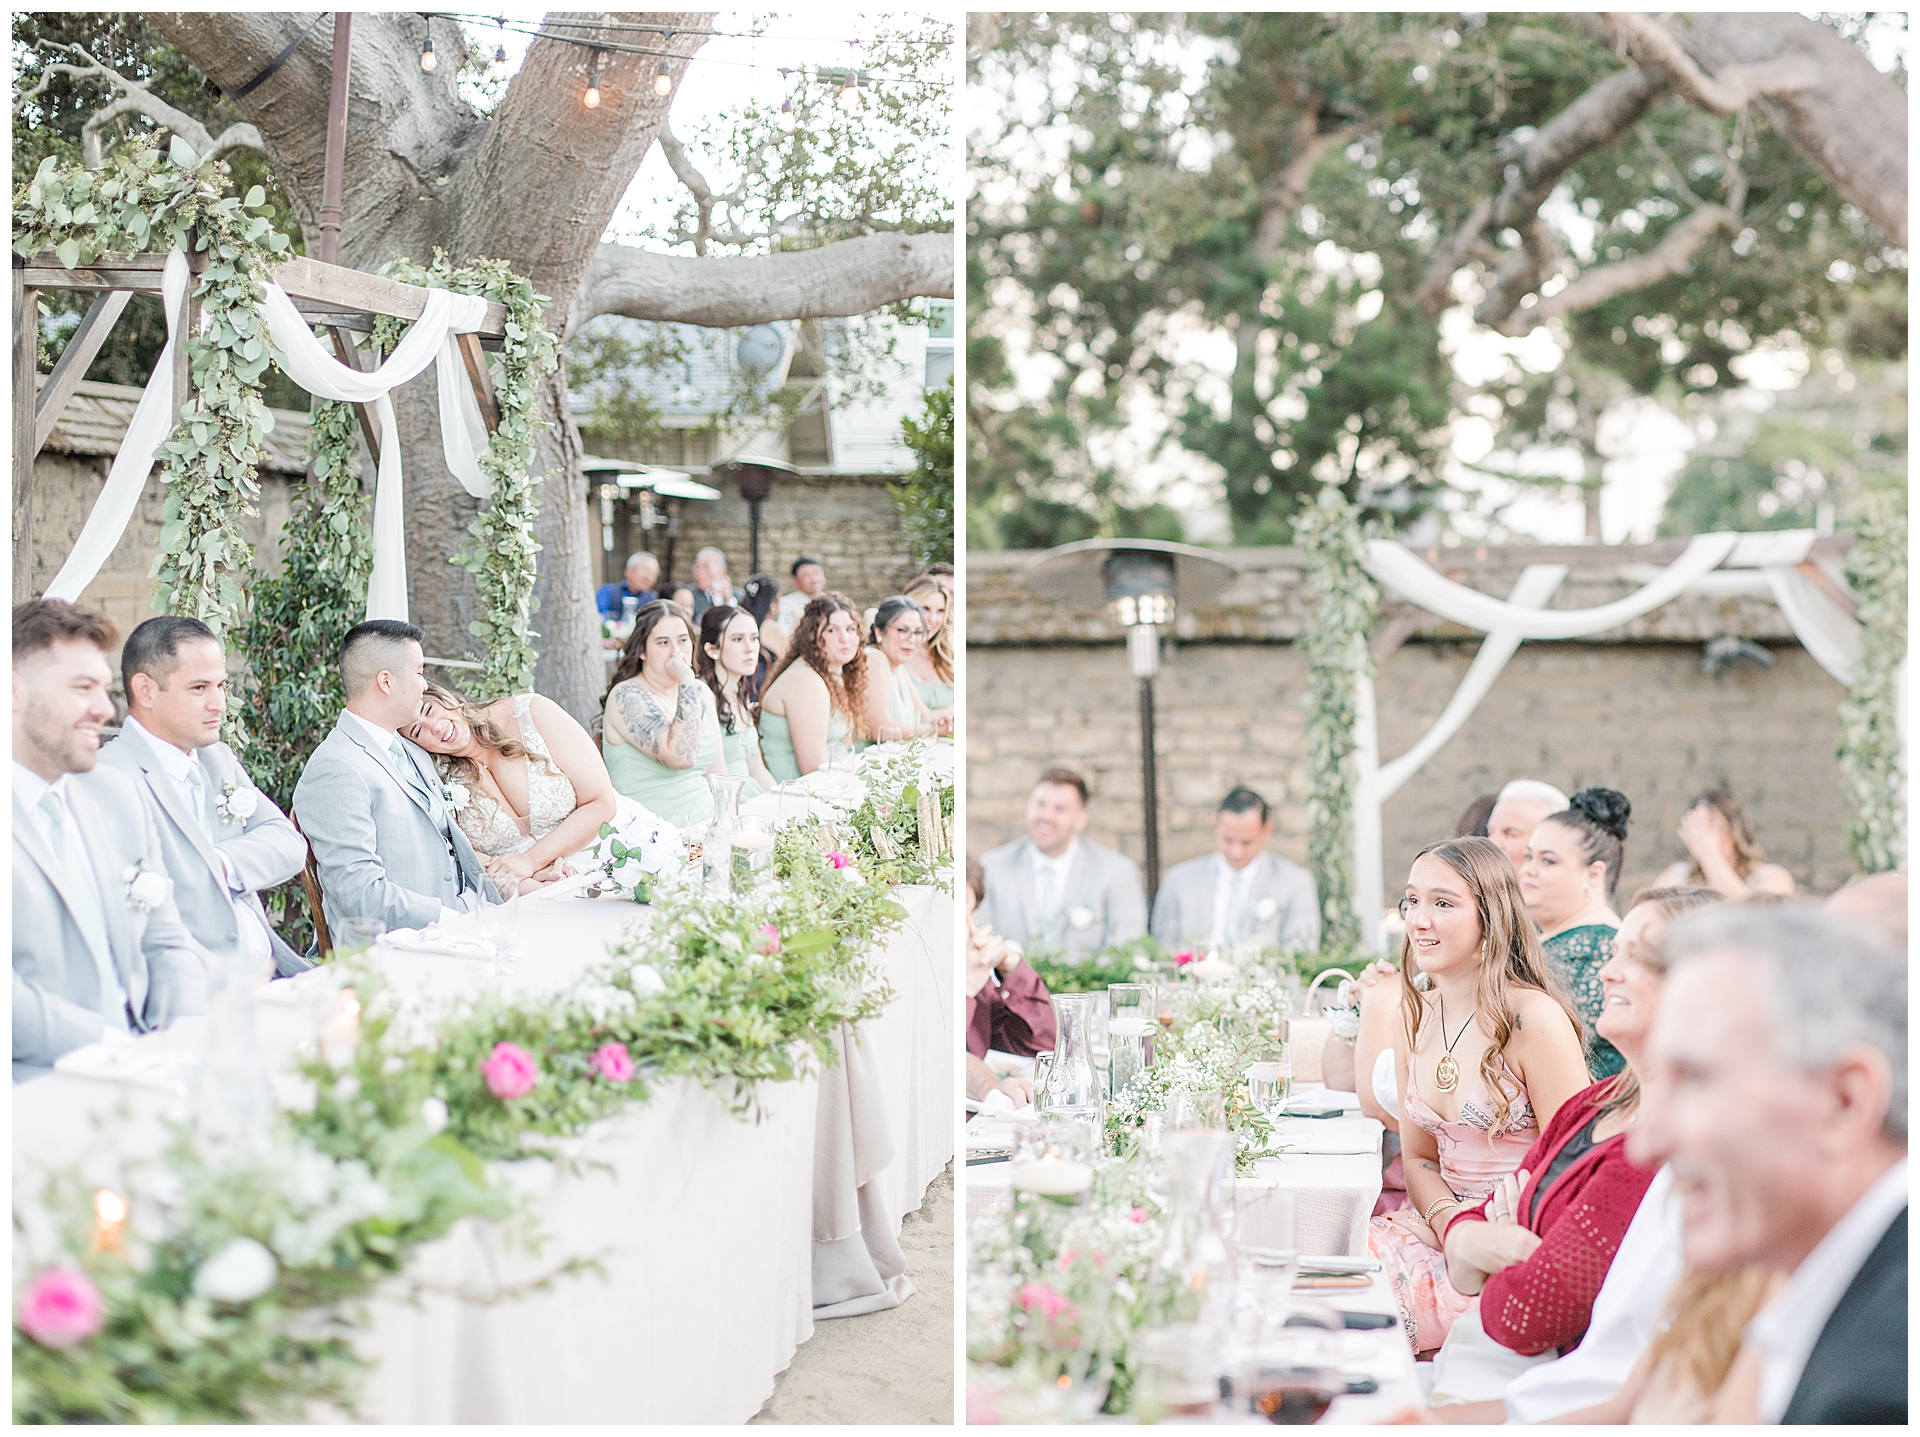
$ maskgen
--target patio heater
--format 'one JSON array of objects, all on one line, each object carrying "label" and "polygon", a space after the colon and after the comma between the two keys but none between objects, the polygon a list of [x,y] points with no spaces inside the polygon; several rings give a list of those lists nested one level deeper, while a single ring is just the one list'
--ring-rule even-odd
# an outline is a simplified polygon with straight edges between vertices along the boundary
[{"label": "patio heater", "polygon": [[761,572],[760,555],[761,505],[770,494],[775,474],[791,476],[798,472],[794,467],[781,461],[757,457],[740,457],[712,466],[713,477],[734,479],[741,496],[749,505],[749,575]]},{"label": "patio heater", "polygon": [[1105,607],[1111,619],[1126,631],[1130,667],[1138,685],[1142,777],[1145,887],[1150,900],[1156,894],[1160,871],[1156,773],[1154,681],[1159,672],[1161,631],[1173,623],[1179,604],[1203,604],[1215,600],[1237,576],[1237,569],[1212,552],[1191,546],[1151,540],[1094,539],[1057,547],[1040,554],[1028,570],[1029,583],[1042,596],[1086,608]]}]

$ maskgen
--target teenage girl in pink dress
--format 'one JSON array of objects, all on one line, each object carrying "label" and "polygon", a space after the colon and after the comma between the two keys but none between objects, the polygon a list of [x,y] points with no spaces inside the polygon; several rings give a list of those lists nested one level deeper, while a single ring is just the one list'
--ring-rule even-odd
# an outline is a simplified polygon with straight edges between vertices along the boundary
[{"label": "teenage girl in pink dress", "polygon": [[[1441,1248],[1447,1226],[1459,1212],[1483,1199],[1504,1175],[1513,1172],[1562,1104],[1589,1085],[1580,1018],[1551,974],[1507,856],[1489,840],[1470,837],[1431,843],[1413,861],[1402,907],[1407,925],[1401,960],[1404,1072],[1401,1097],[1403,1154],[1410,1210],[1371,1220],[1370,1251],[1382,1262],[1396,1293],[1404,1328],[1416,1353],[1438,1349],[1452,1324],[1478,1300],[1458,1293],[1448,1280]],[[1415,974],[1427,974],[1429,987],[1415,988]]]}]

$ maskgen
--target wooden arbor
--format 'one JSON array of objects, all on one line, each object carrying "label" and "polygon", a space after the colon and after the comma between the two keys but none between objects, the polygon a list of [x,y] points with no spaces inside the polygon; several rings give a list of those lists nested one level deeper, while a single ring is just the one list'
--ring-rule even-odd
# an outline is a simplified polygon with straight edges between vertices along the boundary
[{"label": "wooden arbor", "polygon": [[[94,264],[69,270],[48,250],[28,259],[13,259],[14,358],[13,363],[13,600],[32,597],[32,474],[34,461],[66,405],[133,294],[159,295],[166,255],[100,256]],[[307,320],[331,328],[336,352],[345,364],[363,367],[345,332],[370,331],[378,315],[415,321],[423,313],[431,290],[312,259],[296,258],[283,263],[271,276]],[[83,291],[97,295],[50,374],[37,376],[38,296],[41,290]],[[489,302],[480,331],[456,337],[489,434],[497,429],[499,414],[483,352],[503,347],[505,307]],[[176,418],[191,394],[191,371],[185,342],[175,347],[174,397]],[[378,430],[369,405],[357,405],[363,433],[377,462]],[[184,335],[197,333],[199,310],[189,287]],[[190,270],[204,270],[206,255],[189,250]]]}]

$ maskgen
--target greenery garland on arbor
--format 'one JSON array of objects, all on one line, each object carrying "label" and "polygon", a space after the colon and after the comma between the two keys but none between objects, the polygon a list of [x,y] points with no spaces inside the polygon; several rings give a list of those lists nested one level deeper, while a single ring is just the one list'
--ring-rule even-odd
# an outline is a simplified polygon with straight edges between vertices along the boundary
[{"label": "greenery garland on arbor", "polygon": [[1320,596],[1312,627],[1304,639],[1311,666],[1303,702],[1307,712],[1309,787],[1307,806],[1310,864],[1320,902],[1323,950],[1330,953],[1357,948],[1364,939],[1354,907],[1353,806],[1357,777],[1354,737],[1357,683],[1374,669],[1368,642],[1378,614],[1379,590],[1363,567],[1365,536],[1357,509],[1336,486],[1323,486],[1315,504],[1301,507],[1294,521],[1294,538],[1308,558],[1309,577]]},{"label": "greenery garland on arbor", "polygon": [[1907,645],[1907,516],[1904,490],[1888,486],[1865,487],[1857,541],[1848,555],[1847,575],[1859,598],[1857,618],[1861,628],[1861,653],[1854,681],[1839,709],[1840,735],[1837,754],[1855,813],[1846,833],[1854,861],[1863,874],[1900,868],[1906,855],[1904,774],[1900,771],[1901,745],[1897,721],[1898,683]]}]

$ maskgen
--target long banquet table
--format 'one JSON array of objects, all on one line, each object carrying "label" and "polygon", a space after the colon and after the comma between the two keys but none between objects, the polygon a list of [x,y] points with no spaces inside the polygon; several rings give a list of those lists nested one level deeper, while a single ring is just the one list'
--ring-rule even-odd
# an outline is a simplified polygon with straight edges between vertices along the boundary
[{"label": "long banquet table", "polygon": [[[495,1165],[501,1180],[528,1194],[545,1245],[531,1253],[496,1223],[470,1219],[418,1253],[405,1276],[377,1299],[359,1348],[371,1364],[361,1397],[361,1417],[386,1422],[743,1422],[760,1408],[814,1324],[814,1256],[822,1203],[847,1208],[850,1175],[816,1155],[824,1091],[846,1101],[847,1082],[829,1077],[760,1085],[758,1121],[736,1119],[719,1096],[686,1079],[662,1085],[647,1102],[562,1146],[577,1165],[534,1161]],[[923,887],[900,891],[911,918],[877,957],[896,999],[857,1035],[878,1091],[862,1095],[863,1111],[884,1114],[890,1151],[858,1213],[871,1228],[883,1216],[891,1231],[868,1234],[867,1247],[885,1249],[951,1155],[955,1049],[952,897]],[[154,1155],[165,1137],[162,1117],[186,1111],[181,1093],[57,1073],[14,1089],[15,1210],[44,1238],[46,1213],[34,1211],[42,1175],[76,1169],[90,1186],[115,1184],[125,1164]],[[623,900],[564,898],[523,903],[518,960],[505,973],[486,961],[376,949],[386,980],[398,990],[539,992],[568,985],[643,908]],[[326,970],[269,986],[277,1002],[256,1005],[257,1036],[266,1066],[284,1071],[296,1046],[314,1032],[301,987],[331,981]],[[597,1260],[605,1275],[575,1274],[541,1291],[490,1302],[492,1295],[551,1274],[570,1257]],[[204,1037],[194,1022],[137,1040],[154,1051],[191,1057]]]}]

